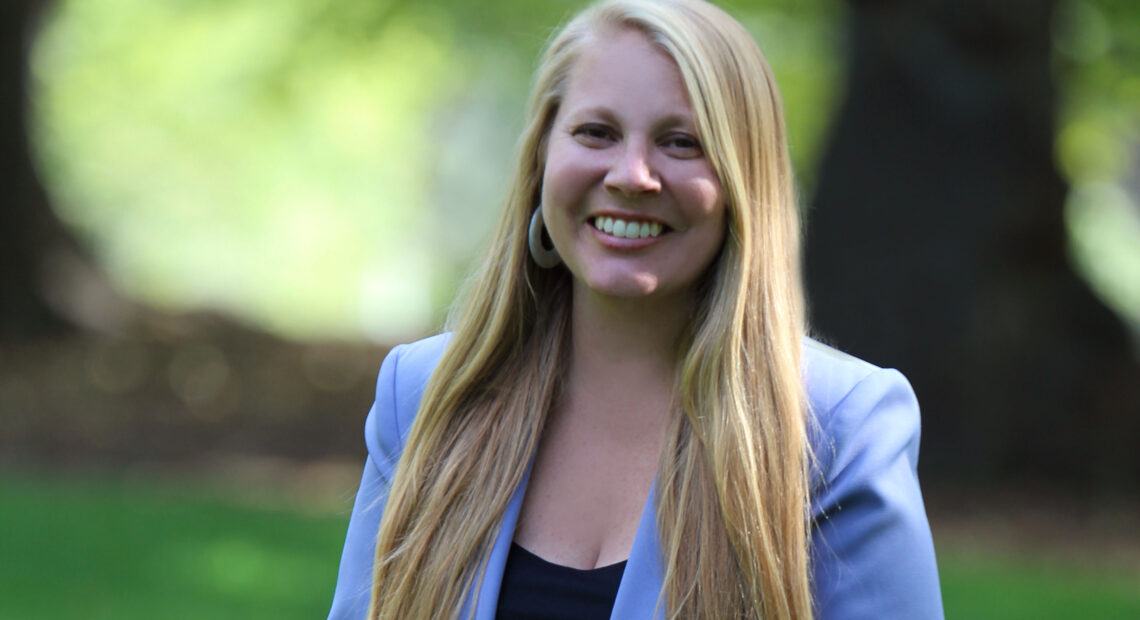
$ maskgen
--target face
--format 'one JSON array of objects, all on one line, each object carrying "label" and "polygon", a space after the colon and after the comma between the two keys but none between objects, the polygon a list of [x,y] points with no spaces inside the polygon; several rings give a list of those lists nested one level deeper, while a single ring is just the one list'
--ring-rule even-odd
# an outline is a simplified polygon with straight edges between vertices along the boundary
[{"label": "face", "polygon": [[572,69],[564,97],[548,137],[542,192],[543,214],[550,237],[574,277],[575,295],[586,293],[612,298],[689,295],[696,281],[719,253],[725,234],[725,208],[722,187],[697,137],[694,115],[675,62],[638,30],[624,29],[589,44]]}]

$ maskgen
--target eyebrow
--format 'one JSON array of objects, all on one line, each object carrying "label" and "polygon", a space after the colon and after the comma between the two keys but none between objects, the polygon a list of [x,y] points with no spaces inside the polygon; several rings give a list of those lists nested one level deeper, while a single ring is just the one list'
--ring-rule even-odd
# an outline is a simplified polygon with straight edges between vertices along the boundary
[{"label": "eyebrow", "polygon": [[[605,106],[591,106],[571,111],[566,117],[571,120],[576,120],[582,117],[596,117],[613,124],[620,124],[612,109]],[[696,130],[695,120],[692,116],[681,113],[670,113],[659,119],[654,124],[654,129],[659,130],[663,128],[675,128],[679,127],[694,131]]]}]

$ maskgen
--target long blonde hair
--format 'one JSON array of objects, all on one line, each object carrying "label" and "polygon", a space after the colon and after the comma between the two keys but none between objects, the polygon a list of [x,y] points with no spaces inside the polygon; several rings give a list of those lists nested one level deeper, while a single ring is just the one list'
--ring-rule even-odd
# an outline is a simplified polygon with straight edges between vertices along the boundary
[{"label": "long blonde hair", "polygon": [[663,610],[668,618],[811,618],[812,612],[808,563],[808,448],[800,355],[804,324],[799,262],[799,223],[780,100],[770,68],[748,32],[723,11],[701,0],[608,0],[587,8],[553,37],[537,71],[513,182],[492,244],[452,315],[453,337],[426,390],[395,474],[378,534],[369,618],[455,618],[476,591],[509,500],[522,480],[563,379],[570,306],[570,274],[563,268],[539,269],[529,257],[526,239],[528,221],[539,199],[546,139],[576,59],[591,39],[624,27],[641,31],[676,61],[696,118],[698,133],[722,184],[728,204],[726,241],[700,292],[698,310],[679,347],[677,411],[659,461],[655,503],[664,566]]}]

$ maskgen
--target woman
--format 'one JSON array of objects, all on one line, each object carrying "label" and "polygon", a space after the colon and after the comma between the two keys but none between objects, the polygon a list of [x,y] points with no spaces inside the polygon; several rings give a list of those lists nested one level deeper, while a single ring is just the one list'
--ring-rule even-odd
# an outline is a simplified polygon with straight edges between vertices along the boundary
[{"label": "woman", "polygon": [[704,618],[922,618],[942,616],[933,550],[914,471],[918,438],[917,406],[905,379],[804,339],[797,217],[780,103],[770,70],[746,30],[720,10],[699,0],[617,0],[593,6],[565,26],[553,39],[539,67],[514,182],[492,246],[453,318],[453,333],[393,349],[381,368],[375,404],[365,424],[369,458],[351,519],[332,611],[333,618],[525,617]]}]

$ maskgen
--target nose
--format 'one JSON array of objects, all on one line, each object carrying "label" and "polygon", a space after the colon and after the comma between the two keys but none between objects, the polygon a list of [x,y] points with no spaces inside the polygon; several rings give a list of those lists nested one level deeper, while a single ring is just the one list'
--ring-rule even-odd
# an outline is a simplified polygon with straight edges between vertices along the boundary
[{"label": "nose", "polygon": [[604,182],[606,188],[628,196],[658,192],[661,188],[661,181],[651,166],[648,149],[646,145],[634,143],[627,143],[611,164],[610,168],[605,177]]}]

